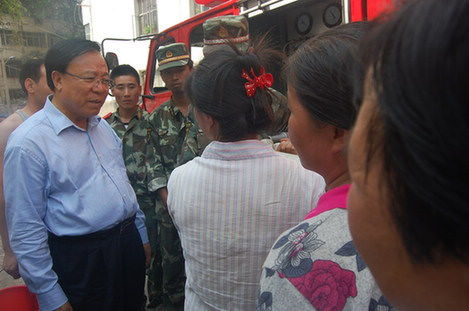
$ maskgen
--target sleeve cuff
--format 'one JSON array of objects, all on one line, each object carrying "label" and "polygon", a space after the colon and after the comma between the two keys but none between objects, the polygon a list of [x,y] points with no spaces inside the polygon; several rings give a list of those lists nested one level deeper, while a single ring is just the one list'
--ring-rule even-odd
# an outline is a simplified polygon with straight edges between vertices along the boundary
[{"label": "sleeve cuff", "polygon": [[157,177],[159,178],[152,179],[148,184],[148,189],[150,192],[154,192],[161,188],[163,188],[167,186],[167,178],[165,177]]},{"label": "sleeve cuff", "polygon": [[141,237],[142,243],[143,244],[149,243],[149,240],[146,228],[144,228],[146,227],[142,228],[138,230]]},{"label": "sleeve cuff", "polygon": [[138,208],[136,217],[135,222],[136,227],[139,232],[142,242],[142,244],[149,243],[149,240],[146,227],[145,224],[145,218],[144,213],[140,210],[142,209]]},{"label": "sleeve cuff", "polygon": [[60,285],[57,282],[50,291],[36,295],[39,305],[41,311],[51,311],[57,309],[61,306],[65,304],[68,300]]}]

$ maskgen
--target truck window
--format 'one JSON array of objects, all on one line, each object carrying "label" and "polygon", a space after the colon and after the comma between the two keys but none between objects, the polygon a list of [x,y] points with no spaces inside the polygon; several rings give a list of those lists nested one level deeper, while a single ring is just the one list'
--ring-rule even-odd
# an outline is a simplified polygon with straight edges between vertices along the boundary
[{"label": "truck window", "polygon": [[[158,93],[167,91],[167,90],[158,70],[158,67],[156,57],[154,57],[154,63],[152,67],[154,71],[153,78],[151,82],[152,88],[152,93]],[[173,37],[169,37],[159,43],[157,47],[155,49],[155,54],[156,52],[160,46],[169,45],[167,44],[175,43],[175,39]]]}]

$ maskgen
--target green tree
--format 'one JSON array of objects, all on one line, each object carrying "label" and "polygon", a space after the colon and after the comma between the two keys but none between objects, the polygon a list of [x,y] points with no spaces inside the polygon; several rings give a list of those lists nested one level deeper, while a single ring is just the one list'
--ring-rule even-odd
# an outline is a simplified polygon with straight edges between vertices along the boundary
[{"label": "green tree", "polygon": [[25,9],[22,4],[20,0],[2,0],[0,3],[0,20],[3,14],[4,15],[8,15],[17,18],[21,17],[24,13]]},{"label": "green tree", "polygon": [[12,17],[16,20],[18,20],[22,17],[30,17],[34,19],[36,23],[40,24],[48,20],[54,20],[62,22],[60,26],[56,26],[54,30],[60,37],[75,37],[80,34],[84,34],[81,16],[81,7],[77,6],[82,0],[0,0],[0,21],[3,16],[7,15]]}]

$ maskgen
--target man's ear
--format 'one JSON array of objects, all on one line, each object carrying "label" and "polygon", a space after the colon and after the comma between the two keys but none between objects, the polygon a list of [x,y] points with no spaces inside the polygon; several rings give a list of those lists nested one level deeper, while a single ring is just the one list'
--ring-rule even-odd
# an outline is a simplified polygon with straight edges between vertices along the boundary
[{"label": "man's ear", "polygon": [[340,128],[334,127],[334,133],[332,147],[332,151],[335,153],[342,153],[345,148],[346,145],[349,138],[350,131]]},{"label": "man's ear", "polygon": [[52,70],[51,77],[56,91],[61,91],[63,82],[63,75],[59,72],[54,70],[53,72]]},{"label": "man's ear", "polygon": [[35,93],[35,89],[36,83],[32,78],[26,78],[24,82],[24,86],[28,94],[25,95],[31,94],[33,94]]}]

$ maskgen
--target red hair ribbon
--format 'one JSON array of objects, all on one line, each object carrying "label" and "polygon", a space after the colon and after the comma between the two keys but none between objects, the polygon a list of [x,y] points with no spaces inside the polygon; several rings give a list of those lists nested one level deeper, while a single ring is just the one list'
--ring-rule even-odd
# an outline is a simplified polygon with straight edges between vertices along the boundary
[{"label": "red hair ribbon", "polygon": [[252,97],[255,95],[257,88],[263,89],[266,87],[271,87],[273,84],[274,78],[273,80],[273,75],[269,73],[265,73],[265,68],[261,67],[260,75],[257,77],[252,67],[250,68],[251,77],[243,68],[241,77],[246,79],[248,81],[245,84],[246,93],[248,97]]}]

